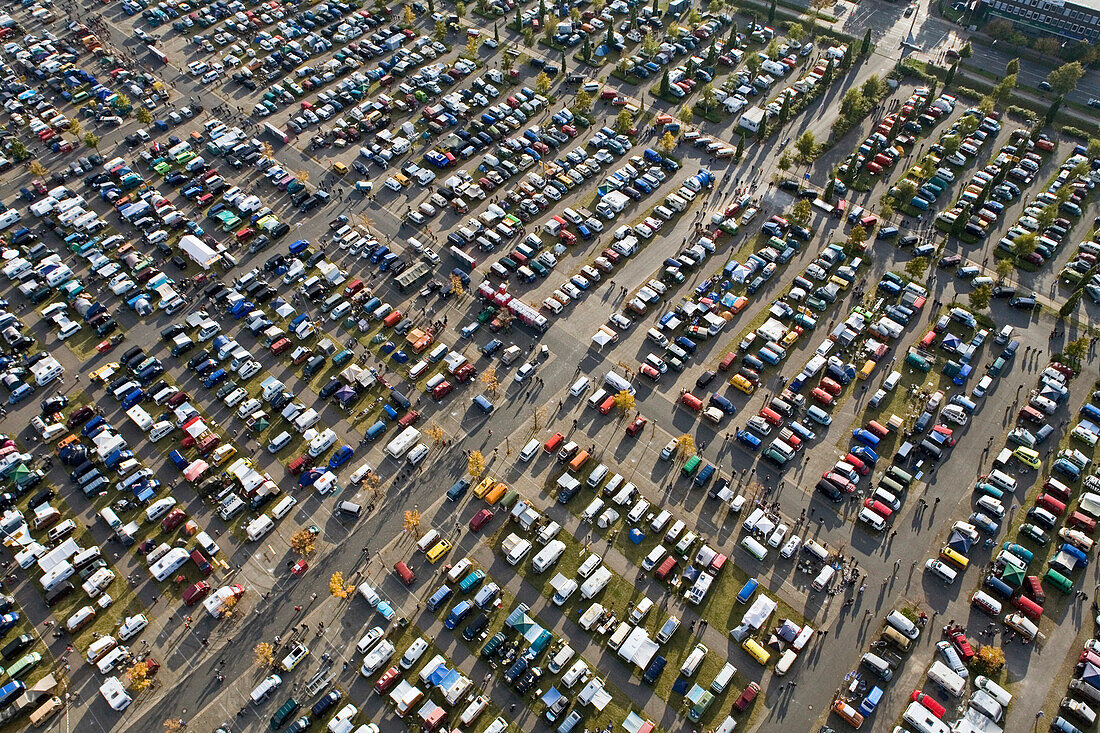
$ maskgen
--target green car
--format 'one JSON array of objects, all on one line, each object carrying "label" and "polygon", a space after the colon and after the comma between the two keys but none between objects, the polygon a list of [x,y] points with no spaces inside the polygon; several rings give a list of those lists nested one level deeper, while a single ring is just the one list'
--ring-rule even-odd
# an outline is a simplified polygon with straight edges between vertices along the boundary
[{"label": "green car", "polygon": [[171,170],[170,164],[162,160],[157,163],[153,168],[156,173],[162,176],[167,175]]}]

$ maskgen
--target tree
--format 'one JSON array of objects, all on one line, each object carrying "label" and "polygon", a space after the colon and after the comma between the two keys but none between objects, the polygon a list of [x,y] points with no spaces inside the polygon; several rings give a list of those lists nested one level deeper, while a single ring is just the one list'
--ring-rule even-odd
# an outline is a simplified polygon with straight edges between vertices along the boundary
[{"label": "tree", "polygon": [[799,154],[800,161],[804,163],[808,163],[812,161],[816,154],[816,148],[815,137],[812,131],[806,130],[795,142],[795,147]]},{"label": "tree", "polygon": [[958,69],[958,61],[955,61],[948,70],[944,82],[945,88],[949,87],[953,81]]},{"label": "tree", "polygon": [[905,266],[905,272],[914,280],[920,281],[924,279],[924,276],[930,264],[930,258],[921,256],[910,259]]},{"label": "tree", "polygon": [[770,24],[774,22],[776,10],[776,0],[772,0],[769,6],[768,15],[768,23]]},{"label": "tree", "polygon": [[591,60],[592,51],[590,39],[588,35],[585,35],[583,40],[582,53],[582,58],[587,62]]},{"label": "tree", "polygon": [[861,90],[866,99],[870,101],[872,105],[884,96],[890,90],[885,81],[877,75],[873,74],[864,81]]},{"label": "tree", "polygon": [[486,393],[494,397],[499,391],[499,382],[497,376],[495,367],[490,366],[481,373],[480,380],[485,388]]},{"label": "tree", "polygon": [[472,451],[468,459],[467,472],[475,479],[480,478],[485,471],[486,467],[486,462],[484,457],[480,451]]},{"label": "tree", "polygon": [[499,42],[499,24],[495,23],[494,24],[493,28],[494,30],[494,39],[498,44]]},{"label": "tree", "polygon": [[871,28],[869,25],[864,35],[861,46],[860,53],[861,56],[865,56],[869,53],[871,44]]},{"label": "tree", "polygon": [[658,149],[666,154],[671,153],[676,147],[676,140],[670,131],[666,131],[657,144]]},{"label": "tree", "polygon": [[964,59],[972,57],[973,52],[972,45],[968,40],[959,50],[959,56]]},{"label": "tree", "polygon": [[1018,58],[1013,58],[1006,64],[1005,71],[1005,76],[1013,74],[1018,74],[1020,69],[1020,62]]},{"label": "tree", "polygon": [[450,277],[450,281],[452,288],[452,293],[456,296],[461,296],[465,294],[465,289],[464,284],[460,276],[456,274],[452,274]]},{"label": "tree", "polygon": [[418,539],[422,535],[420,530],[422,518],[420,513],[416,508],[409,510],[405,510],[403,518],[403,531],[412,534]]},{"label": "tree", "polygon": [[550,77],[544,72],[540,72],[536,78],[536,89],[539,93],[544,94],[551,88],[552,83]]},{"label": "tree", "polygon": [[1065,355],[1069,357],[1074,364],[1079,366],[1082,361],[1086,356],[1088,352],[1090,339],[1087,337],[1083,337],[1074,340],[1067,344],[1064,350]]},{"label": "tree", "polygon": [[987,308],[992,297],[992,285],[985,284],[973,289],[968,295],[969,303],[972,309],[979,310],[983,310]]},{"label": "tree", "polygon": [[775,60],[779,57],[779,43],[777,39],[772,39],[768,45],[765,52],[770,59]]},{"label": "tree", "polygon": [[83,141],[86,146],[94,149],[98,148],[100,137],[91,132],[86,132],[83,137]]},{"label": "tree", "polygon": [[701,89],[700,92],[704,108],[709,111],[713,107],[716,102],[716,93],[712,83],[705,83]]},{"label": "tree", "polygon": [[822,200],[830,203],[835,191],[836,180],[835,175],[830,177],[822,193]]},{"label": "tree", "polygon": [[1012,250],[1014,255],[1019,259],[1023,259],[1035,251],[1038,242],[1038,238],[1036,234],[1032,232],[1026,232],[1019,235],[1013,241]]},{"label": "tree", "polygon": [[667,96],[669,93],[669,88],[670,84],[669,79],[669,71],[667,65],[660,80],[658,90],[658,94],[663,97]]},{"label": "tree", "polygon": [[27,158],[30,153],[23,142],[19,140],[12,140],[10,143],[10,152],[16,161],[21,161]]},{"label": "tree", "polygon": [[1047,75],[1046,80],[1050,85],[1054,93],[1060,96],[1063,96],[1074,90],[1079,80],[1083,77],[1085,72],[1080,62],[1075,61],[1063,65],[1053,70]]},{"label": "tree", "polygon": [[1042,36],[1035,41],[1034,47],[1037,52],[1042,55],[1052,57],[1056,56],[1060,50],[1061,46],[1059,41],[1055,38],[1051,36]]},{"label": "tree", "polygon": [[403,8],[403,18],[405,24],[411,26],[415,21],[415,15],[410,5],[406,4]]},{"label": "tree", "polygon": [[442,445],[446,443],[445,434],[443,428],[436,423],[433,422],[430,427],[424,431],[426,437],[432,440],[434,445]]},{"label": "tree", "polygon": [[677,116],[681,121],[686,124],[692,122],[694,114],[690,104],[683,104],[678,111]]},{"label": "tree", "polygon": [[659,0],[653,0],[652,5],[651,7],[654,14],[659,14]]},{"label": "tree", "polygon": [[583,90],[578,90],[574,103],[574,110],[584,113],[588,112],[591,108],[593,101],[591,94]]},{"label": "tree", "polygon": [[1048,126],[1052,124],[1063,101],[1063,97],[1059,95],[1052,103],[1045,114],[1044,123]]},{"label": "tree", "polygon": [[1014,266],[1011,260],[1007,258],[1000,258],[996,264],[996,272],[999,281],[1002,281],[1010,275],[1014,269]]},{"label": "tree", "polygon": [[274,648],[270,643],[262,642],[256,645],[254,649],[254,659],[257,665],[264,667],[269,667],[273,665],[274,661]]},{"label": "tree", "polygon": [[434,40],[441,43],[446,39],[447,33],[446,23],[442,20],[435,21],[433,36]]},{"label": "tree", "polygon": [[777,163],[777,167],[782,171],[786,172],[791,168],[792,164],[791,159],[789,153],[784,152],[780,157]]},{"label": "tree", "polygon": [[37,160],[33,160],[29,165],[29,169],[32,174],[40,177],[48,174],[48,170],[42,163]]},{"label": "tree", "polygon": [[999,82],[994,87],[990,95],[997,104],[1004,104],[1010,99],[1011,95],[1017,84],[1018,77],[1015,73],[1006,76]]},{"label": "tree", "polygon": [[635,409],[635,397],[629,392],[624,390],[618,392],[614,397],[614,404],[619,409],[621,414],[625,415]]},{"label": "tree", "polygon": [[309,171],[305,169],[300,169],[295,171],[295,176],[299,181],[304,182],[308,182],[310,177]]},{"label": "tree", "polygon": [[435,7],[434,0],[428,0],[428,10],[429,14],[434,14],[435,12]]},{"label": "tree", "polygon": [[739,162],[743,156],[745,141],[745,135],[743,132],[739,137],[736,152],[736,158]]},{"label": "tree", "polygon": [[136,111],[135,116],[138,122],[144,125],[150,124],[153,120],[151,112],[143,107],[141,107]]},{"label": "tree", "polygon": [[988,674],[996,672],[1003,668],[1005,664],[1005,655],[1001,648],[988,645],[982,645],[975,657],[975,663],[981,666],[984,672]]},{"label": "tree", "polygon": [[694,439],[692,435],[686,433],[676,437],[677,453],[678,458],[686,460],[691,455],[695,453],[696,448]]},{"label": "tree", "polygon": [[70,120],[68,125],[68,129],[74,136],[79,137],[83,131],[83,127],[77,118]]},{"label": "tree", "polygon": [[892,197],[898,201],[906,201],[911,200],[916,193],[918,189],[915,181],[908,177],[905,177],[895,185],[896,190]]},{"label": "tree", "polygon": [[468,36],[463,54],[472,59],[476,58],[478,53],[479,41],[478,37]]},{"label": "tree", "polygon": [[749,70],[755,76],[758,72],[762,62],[758,55],[754,53],[747,56],[746,63]]},{"label": "tree", "polygon": [[810,203],[807,199],[799,199],[793,206],[789,217],[792,223],[800,227],[805,227],[809,224],[812,217],[812,207]]},{"label": "tree", "polygon": [[845,243],[846,248],[852,251],[859,251],[866,240],[868,235],[867,231],[862,225],[858,224],[851,229]]},{"label": "tree", "polygon": [[119,110],[131,108],[132,104],[130,99],[126,94],[118,93],[114,105]]},{"label": "tree", "polygon": [[628,110],[624,109],[616,116],[615,129],[621,133],[625,133],[634,127],[634,118],[633,113]]},{"label": "tree", "polygon": [[787,36],[792,40],[800,42],[806,37],[806,31],[800,22],[793,22],[789,25]]},{"label": "tree", "polygon": [[168,718],[163,721],[164,733],[180,733],[184,727],[182,718],[172,717],[174,718]]},{"label": "tree", "polygon": [[292,534],[289,543],[293,552],[303,558],[312,554],[315,550],[315,538],[312,532],[307,529],[303,529]]},{"label": "tree", "polygon": [[141,692],[151,686],[152,681],[148,678],[148,667],[145,661],[138,661],[126,669],[127,687],[137,692]]},{"label": "tree", "polygon": [[466,3],[460,1],[455,3],[455,12],[460,18],[465,16],[466,12]]},{"label": "tree", "polygon": [[476,9],[477,12],[482,15],[488,15],[490,11],[489,12],[489,7],[488,0],[477,0]]},{"label": "tree", "polygon": [[329,588],[332,596],[341,599],[346,599],[351,595],[351,591],[354,590],[354,586],[346,583],[343,576],[342,572],[338,571],[331,574]]},{"label": "tree", "polygon": [[659,48],[659,44],[653,33],[647,31],[643,36],[641,46],[642,54],[645,56],[650,57],[656,54]]}]

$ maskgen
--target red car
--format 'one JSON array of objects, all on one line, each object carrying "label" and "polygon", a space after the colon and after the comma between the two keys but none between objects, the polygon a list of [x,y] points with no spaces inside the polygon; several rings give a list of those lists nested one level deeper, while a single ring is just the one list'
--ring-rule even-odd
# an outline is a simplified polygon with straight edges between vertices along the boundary
[{"label": "red car", "polygon": [[186,512],[182,509],[176,506],[161,522],[162,530],[167,532],[173,530],[181,524],[186,518]]},{"label": "red car", "polygon": [[378,680],[375,685],[375,690],[379,695],[384,694],[392,688],[400,678],[400,672],[399,667],[395,666],[388,669]]},{"label": "red car", "polygon": [[938,718],[942,719],[946,711],[945,707],[940,704],[933,698],[920,690],[914,690],[911,696],[911,700],[919,703],[925,707],[934,715]]},{"label": "red car", "polygon": [[493,518],[494,514],[490,509],[482,509],[469,521],[469,527],[472,531],[477,532],[479,531]]},{"label": "red car", "polygon": [[192,606],[203,600],[209,593],[211,589],[210,584],[205,581],[198,581],[186,589],[183,594],[183,600],[186,606]]},{"label": "red car", "polygon": [[637,416],[634,420],[626,429],[626,433],[628,436],[635,437],[642,432],[647,423],[647,419],[642,416]]},{"label": "red car", "polygon": [[954,631],[949,634],[949,639],[952,644],[961,657],[964,663],[969,662],[975,656],[975,652],[966,637],[965,633],[958,631]]},{"label": "red car", "polygon": [[71,412],[66,422],[68,427],[73,427],[82,424],[91,418],[96,412],[95,408],[89,405],[85,405]]},{"label": "red car", "polygon": [[464,364],[455,371],[454,376],[459,383],[467,383],[475,377],[477,373],[476,369],[469,363]]}]

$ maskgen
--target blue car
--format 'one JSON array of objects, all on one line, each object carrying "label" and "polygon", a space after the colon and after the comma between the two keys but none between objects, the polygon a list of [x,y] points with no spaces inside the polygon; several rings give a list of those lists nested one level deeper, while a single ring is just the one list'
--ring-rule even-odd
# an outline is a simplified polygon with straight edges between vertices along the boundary
[{"label": "blue car", "polygon": [[0,635],[4,634],[14,626],[20,619],[20,614],[17,612],[10,612],[12,613],[7,613],[0,616]]},{"label": "blue car", "polygon": [[33,393],[33,388],[29,385],[25,383],[21,383],[18,387],[15,388],[9,396],[8,401],[10,405],[14,405],[30,397]]},{"label": "blue car", "polygon": [[354,452],[350,445],[345,444],[335,452],[328,462],[328,466],[330,470],[335,471],[349,461],[352,457]]},{"label": "blue car", "polygon": [[311,487],[321,476],[324,472],[320,469],[313,468],[305,472],[299,477],[298,482],[299,487],[304,488]]}]

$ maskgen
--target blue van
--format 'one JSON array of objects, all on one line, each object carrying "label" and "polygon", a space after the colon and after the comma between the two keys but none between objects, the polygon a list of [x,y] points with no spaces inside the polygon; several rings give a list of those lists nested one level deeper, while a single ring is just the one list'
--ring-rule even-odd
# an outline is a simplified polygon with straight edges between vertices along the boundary
[{"label": "blue van", "polygon": [[736,597],[737,602],[741,604],[747,603],[751,598],[758,587],[758,581],[754,578],[750,578],[744,585],[738,593]]},{"label": "blue van", "polygon": [[684,336],[680,336],[675,339],[675,343],[689,353],[694,354],[697,349],[697,344],[690,339]]},{"label": "blue van", "polygon": [[761,445],[761,439],[752,433],[746,430],[741,430],[737,432],[737,440],[748,448],[753,451],[758,451]]},{"label": "blue van", "polygon": [[1100,408],[1090,402],[1087,402],[1081,407],[1080,414],[1094,420],[1100,420]]},{"label": "blue van", "polygon": [[853,431],[853,438],[871,448],[876,448],[880,441],[878,436],[865,429],[861,428]]},{"label": "blue van", "polygon": [[399,415],[396,409],[392,406],[388,404],[384,404],[382,409],[387,419],[394,420],[398,419]]},{"label": "blue van", "polygon": [[121,403],[122,409],[126,410],[134,406],[140,402],[145,395],[144,390],[138,387],[134,387],[124,398]]},{"label": "blue van", "polygon": [[742,358],[742,364],[755,372],[760,373],[764,371],[766,365],[758,358],[750,354],[745,354]]},{"label": "blue van", "polygon": [[219,368],[206,377],[204,384],[207,388],[211,388],[226,379],[227,373],[225,369]]},{"label": "blue van", "polygon": [[768,347],[764,346],[759,349],[757,353],[757,357],[768,364],[774,366],[778,365],[781,360],[779,355]]},{"label": "blue van", "polygon": [[700,487],[705,486],[713,476],[716,470],[714,465],[707,463],[696,475],[694,478],[694,484]]},{"label": "blue van", "polygon": [[643,673],[643,681],[647,684],[654,685],[666,665],[667,661],[665,657],[657,654],[651,661]]},{"label": "blue van", "polygon": [[867,695],[860,703],[858,707],[859,712],[865,716],[869,716],[875,712],[883,696],[883,690],[877,686],[874,686]]},{"label": "blue van", "polygon": [[444,622],[445,629],[453,630],[469,612],[473,607],[471,602],[467,600],[463,600],[454,606]]},{"label": "blue van", "polygon": [[448,585],[444,584],[431,596],[426,603],[427,610],[433,612],[441,606],[453,593],[452,588]]},{"label": "blue van", "polygon": [[485,413],[491,413],[495,406],[483,395],[478,395],[473,398],[473,404]]},{"label": "blue van", "polygon": [[450,501],[457,501],[464,495],[469,488],[470,484],[469,480],[462,478],[453,484],[448,490],[445,497]]},{"label": "blue van", "polygon": [[1080,477],[1080,470],[1077,465],[1065,458],[1058,458],[1053,464],[1051,468],[1052,473],[1057,473],[1062,475],[1073,481],[1077,481]]},{"label": "blue van", "polygon": [[712,406],[719,407],[726,415],[732,415],[735,413],[736,409],[732,402],[723,396],[716,393],[711,395],[708,402]]},{"label": "blue van", "polygon": [[81,430],[81,435],[84,437],[88,437],[94,432],[96,428],[107,423],[104,417],[100,415],[96,415],[90,419]]},{"label": "blue van", "polygon": [[189,463],[178,450],[174,450],[169,453],[169,458],[174,465],[179,470],[183,470]]},{"label": "blue van", "polygon": [[[580,722],[583,719],[580,713],[574,709],[558,727],[555,733],[571,733]],[[657,657],[657,659],[661,659],[663,663],[663,657]]]},{"label": "blue van", "polygon": [[369,441],[375,440],[386,430],[386,424],[384,420],[379,420],[368,428],[365,434],[365,438]]}]

